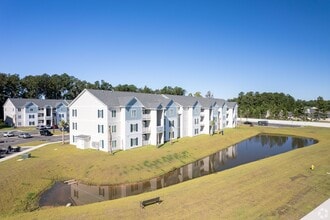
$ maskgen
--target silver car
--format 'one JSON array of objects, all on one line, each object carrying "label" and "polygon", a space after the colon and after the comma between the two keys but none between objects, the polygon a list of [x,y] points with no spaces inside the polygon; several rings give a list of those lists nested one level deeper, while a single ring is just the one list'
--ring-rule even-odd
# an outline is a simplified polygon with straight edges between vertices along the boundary
[{"label": "silver car", "polygon": [[23,138],[31,138],[32,137],[31,134],[27,133],[20,133],[18,136],[18,137]]},{"label": "silver car", "polygon": [[6,132],[2,135],[5,137],[11,137],[15,136],[14,131],[9,131],[7,132]]}]

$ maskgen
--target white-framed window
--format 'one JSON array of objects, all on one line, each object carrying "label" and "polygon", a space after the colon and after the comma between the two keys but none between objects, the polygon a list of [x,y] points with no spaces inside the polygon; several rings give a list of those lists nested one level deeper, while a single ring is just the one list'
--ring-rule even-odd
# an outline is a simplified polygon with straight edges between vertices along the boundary
[{"label": "white-framed window", "polygon": [[195,125],[198,124],[199,124],[199,120],[200,119],[196,118],[194,120]]},{"label": "white-framed window", "polygon": [[98,118],[103,118],[103,110],[98,110]]},{"label": "white-framed window", "polygon": [[18,126],[21,126],[23,124],[20,122],[18,122]]},{"label": "white-framed window", "polygon": [[28,109],[31,111],[29,112],[33,112],[33,108]]},{"label": "white-framed window", "polygon": [[131,147],[139,145],[138,144],[138,138],[132,138],[130,139],[131,143]]},{"label": "white-framed window", "polygon": [[29,125],[32,126],[36,125],[35,124],[35,122],[33,121],[29,121]]},{"label": "white-framed window", "polygon": [[138,124],[130,124],[130,131],[133,132],[138,132]]},{"label": "white-framed window", "polygon": [[18,112],[21,112],[21,108],[18,108]]},{"label": "white-framed window", "polygon": [[136,109],[132,109],[131,112],[131,116],[132,118],[136,118],[137,117],[137,113]]},{"label": "white-framed window", "polygon": [[116,125],[112,125],[111,128],[111,132],[114,133],[116,132]]},{"label": "white-framed window", "polygon": [[77,122],[72,122],[72,130],[77,130]]},{"label": "white-framed window", "polygon": [[18,115],[18,119],[21,119],[21,115]]},{"label": "white-framed window", "polygon": [[115,118],[116,116],[116,110],[112,110],[111,113],[112,117]]},{"label": "white-framed window", "polygon": [[72,117],[77,117],[77,109],[72,109]]},{"label": "white-framed window", "polygon": [[34,119],[35,118],[33,114],[31,115],[29,115],[29,119]]},{"label": "white-framed window", "polygon": [[195,129],[195,135],[199,134],[199,130],[197,129]]},{"label": "white-framed window", "polygon": [[112,140],[112,148],[116,148],[117,146],[117,141],[116,140]]},{"label": "white-framed window", "polygon": [[103,150],[104,147],[104,140],[100,140],[100,145]]},{"label": "white-framed window", "polygon": [[104,133],[104,126],[102,125],[98,125],[98,133]]}]

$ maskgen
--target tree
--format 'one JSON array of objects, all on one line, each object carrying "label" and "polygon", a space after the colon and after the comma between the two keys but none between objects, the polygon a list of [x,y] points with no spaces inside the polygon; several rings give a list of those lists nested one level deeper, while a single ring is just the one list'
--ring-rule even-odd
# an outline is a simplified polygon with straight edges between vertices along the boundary
[{"label": "tree", "polygon": [[65,129],[68,125],[68,123],[63,120],[62,119],[59,123],[59,127],[62,133],[62,144],[66,143],[65,142],[64,137],[64,133]]},{"label": "tree", "polygon": [[215,122],[216,121],[212,120],[210,122],[210,135],[213,135],[214,134]]},{"label": "tree", "polygon": [[110,154],[113,154],[112,147],[112,129],[111,131],[112,127],[110,125],[108,129],[109,131],[109,146]]},{"label": "tree", "polygon": [[211,91],[207,91],[206,95],[204,96],[207,98],[213,98],[213,93],[212,95]]},{"label": "tree", "polygon": [[326,111],[327,107],[326,103],[323,98],[324,97],[319,96],[316,101],[316,105],[317,111],[316,109],[317,115],[317,117],[320,118],[325,119],[326,117]]},{"label": "tree", "polygon": [[197,91],[198,92],[195,92],[193,96],[196,97],[202,97],[201,92]]}]

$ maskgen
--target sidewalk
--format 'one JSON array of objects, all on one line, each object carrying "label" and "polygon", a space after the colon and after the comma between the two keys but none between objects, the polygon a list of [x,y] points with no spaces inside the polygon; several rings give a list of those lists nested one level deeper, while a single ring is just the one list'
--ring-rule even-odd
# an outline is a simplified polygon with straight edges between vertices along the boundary
[{"label": "sidewalk", "polygon": [[21,155],[25,153],[30,152],[37,149],[47,145],[57,143],[61,143],[61,141],[56,141],[58,142],[52,142],[46,143],[36,146],[27,146],[28,148],[16,153],[11,154],[7,155],[4,157],[0,159],[0,163],[4,161],[8,160]]}]

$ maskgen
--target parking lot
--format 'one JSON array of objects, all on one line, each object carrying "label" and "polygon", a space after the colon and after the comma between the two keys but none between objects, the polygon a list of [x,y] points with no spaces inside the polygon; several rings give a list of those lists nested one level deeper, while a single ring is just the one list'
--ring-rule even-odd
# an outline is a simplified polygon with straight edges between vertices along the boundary
[{"label": "parking lot", "polygon": [[[30,134],[31,134],[32,137],[30,138],[19,138],[18,135],[23,132],[26,133],[25,131],[14,130],[14,136],[12,137],[5,137],[2,135],[6,132],[1,132],[0,135],[0,148],[11,146],[19,146],[20,144],[29,142],[34,141],[46,141],[51,142],[60,141],[62,140],[62,136],[61,135],[45,136],[41,136],[39,132],[39,130],[34,130],[26,132]],[[65,132],[66,140],[68,135],[67,133],[66,133]],[[51,132],[53,131],[51,130],[50,130]]]}]

